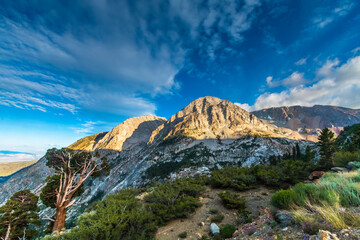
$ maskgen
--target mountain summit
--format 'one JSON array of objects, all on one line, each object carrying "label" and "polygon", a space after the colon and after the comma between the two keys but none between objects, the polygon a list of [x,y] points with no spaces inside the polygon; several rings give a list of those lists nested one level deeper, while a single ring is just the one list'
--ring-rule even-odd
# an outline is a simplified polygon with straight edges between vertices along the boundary
[{"label": "mountain summit", "polygon": [[246,135],[254,135],[272,137],[285,137],[297,139],[301,139],[301,136],[287,129],[281,129],[273,125],[269,124],[229,101],[207,96],[195,100],[183,109],[174,115],[162,125],[161,125],[153,132],[149,142],[150,144],[157,140],[164,140],[172,137],[183,136],[199,139],[216,139],[237,138]]}]

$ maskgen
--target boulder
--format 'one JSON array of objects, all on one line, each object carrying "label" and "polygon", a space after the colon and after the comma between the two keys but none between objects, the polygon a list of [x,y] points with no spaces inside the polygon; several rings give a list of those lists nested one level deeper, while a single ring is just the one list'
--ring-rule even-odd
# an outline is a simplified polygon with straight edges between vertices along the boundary
[{"label": "boulder", "polygon": [[308,178],[311,180],[318,179],[323,175],[326,173],[323,171],[313,171]]},{"label": "boulder", "polygon": [[332,167],[331,170],[335,172],[340,172],[340,173],[344,172],[348,172],[349,170],[347,168],[339,167]]},{"label": "boulder", "polygon": [[278,210],[275,214],[275,219],[280,223],[281,227],[286,227],[295,224],[295,222],[293,214],[288,211],[284,210]]},{"label": "boulder", "polygon": [[220,228],[216,225],[218,224],[212,223],[211,222],[210,229],[210,230],[213,235],[218,234],[220,234]]},{"label": "boulder", "polygon": [[319,230],[318,235],[317,233],[317,238],[315,239],[322,240],[339,240],[339,239],[336,234],[332,234],[331,232],[322,230]]},{"label": "boulder", "polygon": [[348,162],[346,168],[350,170],[360,168],[360,162]]}]

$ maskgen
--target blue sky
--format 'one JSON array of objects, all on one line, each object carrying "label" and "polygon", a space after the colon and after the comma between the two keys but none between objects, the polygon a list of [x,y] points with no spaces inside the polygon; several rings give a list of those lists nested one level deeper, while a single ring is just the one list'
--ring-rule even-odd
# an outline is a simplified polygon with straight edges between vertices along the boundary
[{"label": "blue sky", "polygon": [[328,104],[360,109],[360,4],[356,1],[324,1],[214,0],[174,0],[104,1],[100,0],[78,1],[18,0],[0,1],[0,137],[0,150],[5,150],[41,154],[48,148],[66,146],[83,136],[110,129],[127,118],[147,114],[154,114],[168,118],[196,98],[209,95],[229,100],[250,111],[273,106]]}]

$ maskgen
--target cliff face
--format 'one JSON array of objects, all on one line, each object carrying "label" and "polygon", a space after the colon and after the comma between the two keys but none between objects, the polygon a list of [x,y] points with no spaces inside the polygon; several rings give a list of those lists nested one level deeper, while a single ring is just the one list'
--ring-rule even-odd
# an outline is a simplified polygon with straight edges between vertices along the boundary
[{"label": "cliff face", "polygon": [[166,121],[166,119],[152,115],[148,115],[146,116],[136,117],[128,119],[122,123],[118,125],[109,132],[96,144],[92,150],[101,149],[108,149],[120,151],[135,147],[139,149],[145,145],[148,141],[151,134],[155,129]]},{"label": "cliff face", "polygon": [[345,126],[349,126],[360,122],[360,110],[333,106],[328,106],[316,105],[312,107],[295,106],[270,108],[252,112],[255,115],[259,118],[263,119],[279,127],[283,127],[291,129],[295,131],[302,132],[306,130],[308,133],[317,134],[322,128],[328,127],[338,134]]}]

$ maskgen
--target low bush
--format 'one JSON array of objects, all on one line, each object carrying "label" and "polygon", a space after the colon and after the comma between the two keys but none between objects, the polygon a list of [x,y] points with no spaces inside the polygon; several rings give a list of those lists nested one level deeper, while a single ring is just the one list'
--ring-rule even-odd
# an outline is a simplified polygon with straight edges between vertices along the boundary
[{"label": "low bush", "polygon": [[213,171],[211,174],[211,180],[210,180],[213,187],[224,188],[232,188],[241,191],[247,190],[253,188],[256,183],[256,178],[253,174],[250,168],[243,168],[234,167],[230,168],[226,168],[218,170]]},{"label": "low bush", "polygon": [[296,193],[293,189],[290,189],[286,190],[280,190],[274,193],[271,199],[271,204],[276,207],[280,209],[289,209],[294,203],[296,199]]},{"label": "low bush", "polygon": [[236,230],[236,227],[232,225],[228,224],[227,224],[221,228],[220,231],[220,235],[224,238],[231,238]]},{"label": "low bush", "polygon": [[353,162],[360,161],[360,151],[354,152],[340,151],[336,153],[334,157],[334,165],[340,167],[344,167],[346,166],[348,162]]},{"label": "low bush", "polygon": [[183,232],[178,235],[180,238],[186,238],[187,236],[187,232]]},{"label": "low bush", "polygon": [[246,209],[245,200],[245,199],[239,196],[239,194],[233,192],[227,191],[223,191],[225,192],[220,192],[218,195],[221,199],[224,206],[229,209],[234,209],[241,210]]},{"label": "low bush", "polygon": [[177,218],[184,218],[188,216],[188,214],[194,212],[201,204],[198,198],[200,194],[205,188],[203,185],[199,184],[197,179],[189,178],[185,179],[179,179],[173,182],[169,181],[162,184],[153,190],[150,194],[145,197],[145,201],[150,204],[149,208],[153,213],[159,217],[161,224],[165,224],[169,220]]},{"label": "low bush", "polygon": [[302,181],[308,177],[312,169],[312,165],[305,161],[301,160],[288,159],[279,161],[271,165],[259,165],[248,168],[249,167],[230,167],[214,171],[211,173],[210,182],[213,187],[222,188],[226,189],[231,188],[239,191],[243,191],[251,189],[261,184],[267,186],[276,188],[287,187]]},{"label": "low bush", "polygon": [[224,217],[224,215],[222,214],[217,214],[211,218],[211,222],[217,223],[221,223],[223,221]]},{"label": "low bush", "polygon": [[209,212],[211,214],[215,214],[219,213],[219,210],[217,209],[210,209]]}]

